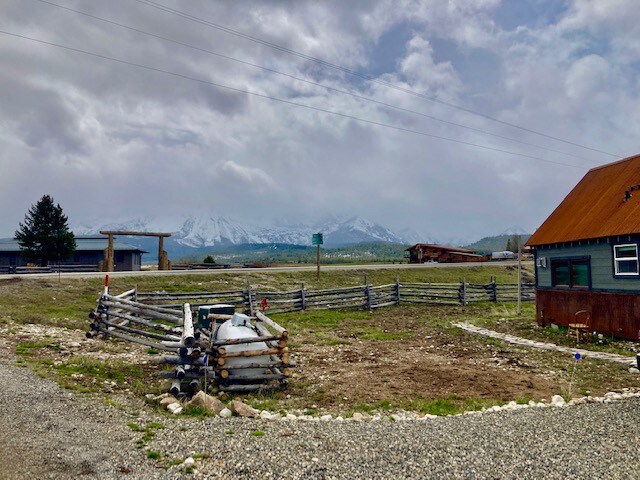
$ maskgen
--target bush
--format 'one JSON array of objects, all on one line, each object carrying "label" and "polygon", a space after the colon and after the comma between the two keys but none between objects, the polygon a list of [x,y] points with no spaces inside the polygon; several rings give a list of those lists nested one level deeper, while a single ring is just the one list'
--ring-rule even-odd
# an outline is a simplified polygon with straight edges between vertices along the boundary
[{"label": "bush", "polygon": [[204,258],[203,263],[207,263],[212,264],[216,263],[214,258],[210,255],[208,255],[208,256]]}]

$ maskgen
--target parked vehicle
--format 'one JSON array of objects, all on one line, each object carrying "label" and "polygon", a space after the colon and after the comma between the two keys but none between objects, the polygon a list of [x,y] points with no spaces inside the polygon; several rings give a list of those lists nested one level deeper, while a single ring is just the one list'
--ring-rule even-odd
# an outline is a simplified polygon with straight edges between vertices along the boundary
[{"label": "parked vehicle", "polygon": [[517,258],[517,254],[510,251],[501,251],[499,252],[492,252],[491,256],[491,260],[498,260],[515,259]]}]

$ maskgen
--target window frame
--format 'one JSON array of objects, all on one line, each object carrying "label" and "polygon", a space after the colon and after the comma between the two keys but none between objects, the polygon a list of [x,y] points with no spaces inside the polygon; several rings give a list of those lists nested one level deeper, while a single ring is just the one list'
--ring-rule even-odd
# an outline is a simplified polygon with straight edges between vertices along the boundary
[{"label": "window frame", "polygon": [[[640,259],[638,253],[638,243],[627,243],[625,244],[613,244],[612,246],[613,268],[615,277],[636,277],[640,275]],[[618,258],[616,255],[616,247],[634,247],[636,253],[635,257],[624,257]],[[625,262],[636,261],[636,272],[619,272],[618,262]]]},{"label": "window frame", "polygon": [[[592,285],[590,256],[574,256],[572,257],[566,257],[550,258],[549,262],[551,269],[551,288],[583,290],[590,290]],[[574,262],[586,262],[587,270],[587,285],[575,285],[574,280],[573,266]],[[568,284],[556,284],[556,276],[554,267],[560,263],[565,263],[568,269]]]}]

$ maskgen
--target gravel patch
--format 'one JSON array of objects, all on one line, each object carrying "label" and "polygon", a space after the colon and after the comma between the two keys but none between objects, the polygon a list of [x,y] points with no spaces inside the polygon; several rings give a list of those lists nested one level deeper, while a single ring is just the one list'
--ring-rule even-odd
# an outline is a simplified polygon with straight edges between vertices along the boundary
[{"label": "gravel patch", "polygon": [[563,478],[640,478],[640,452],[637,447],[640,436],[636,421],[640,413],[640,401],[636,398],[607,404],[593,404],[553,409],[531,409],[440,418],[419,422],[285,422],[269,422],[236,418],[183,419],[167,422],[167,426],[152,442],[154,448],[174,458],[186,458],[195,454],[211,456],[196,461],[196,478],[385,478]]},{"label": "gravel patch", "polygon": [[[126,409],[107,406],[101,398],[80,395],[62,390],[50,381],[39,378],[27,369],[18,367],[0,343],[0,410],[0,464],[3,478],[271,478],[294,479],[300,478],[373,479],[400,478],[542,478],[547,479],[596,478],[617,479],[640,478],[640,430],[636,427],[640,413],[640,398],[629,398],[609,403],[594,403],[562,408],[532,408],[428,419],[423,421],[294,421],[270,421],[258,419],[173,416],[143,407],[136,416]],[[166,428],[154,430],[154,437],[141,449],[135,444],[145,435],[126,426],[131,421],[142,427],[156,421]],[[146,459],[146,448],[158,453],[159,459]],[[186,464],[170,465],[187,460]]]},{"label": "gravel patch", "polygon": [[61,389],[53,382],[40,378],[28,369],[16,366],[15,361],[8,353],[8,344],[0,343],[0,455],[0,478],[7,479],[35,478],[39,479],[96,478],[124,478],[125,472],[129,472],[126,478],[159,478],[159,471],[145,459],[144,452],[135,447],[138,436],[125,424],[133,420],[117,408],[109,406],[100,398],[83,397]]}]

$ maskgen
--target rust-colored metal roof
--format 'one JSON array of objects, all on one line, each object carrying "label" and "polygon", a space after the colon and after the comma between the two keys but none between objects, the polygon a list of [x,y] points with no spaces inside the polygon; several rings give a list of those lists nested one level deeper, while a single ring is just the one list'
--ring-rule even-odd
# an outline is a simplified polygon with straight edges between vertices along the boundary
[{"label": "rust-colored metal roof", "polygon": [[418,243],[404,250],[407,251],[414,250],[420,248],[436,248],[454,252],[467,253],[474,253],[474,251],[465,248],[442,245],[422,243]]},{"label": "rust-colored metal roof", "polygon": [[640,189],[630,191],[631,197],[625,202],[625,192],[640,184],[640,154],[619,161],[591,169],[529,239],[527,245],[534,246],[612,236],[640,233]]}]

